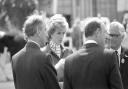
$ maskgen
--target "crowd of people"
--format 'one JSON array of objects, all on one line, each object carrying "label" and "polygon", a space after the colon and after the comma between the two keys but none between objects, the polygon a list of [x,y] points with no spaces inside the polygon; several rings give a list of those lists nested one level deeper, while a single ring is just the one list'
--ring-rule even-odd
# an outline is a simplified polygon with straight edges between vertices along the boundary
[{"label": "crowd of people", "polygon": [[[12,71],[15,89],[128,89],[128,46],[126,45],[128,32],[120,22],[116,21],[111,22],[107,27],[106,24],[102,19],[98,17],[94,17],[87,19],[83,21],[77,20],[73,26],[72,31],[68,32],[69,30],[68,22],[66,20],[64,16],[60,14],[56,14],[49,18],[46,18],[46,16],[38,14],[30,15],[24,23],[23,28],[24,37],[26,41],[24,47],[16,52],[12,55],[8,52],[7,47],[4,47],[4,52],[0,55],[7,55],[5,56],[0,56],[0,67],[4,70],[5,59],[12,59],[10,60],[12,67]],[[65,47],[63,41],[67,32],[73,37],[72,42],[72,47]],[[19,45],[16,42],[15,45]]]}]

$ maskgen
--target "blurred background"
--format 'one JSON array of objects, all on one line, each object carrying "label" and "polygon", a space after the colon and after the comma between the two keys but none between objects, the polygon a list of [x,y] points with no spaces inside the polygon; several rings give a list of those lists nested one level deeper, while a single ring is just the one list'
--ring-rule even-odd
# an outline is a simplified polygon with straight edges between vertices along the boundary
[{"label": "blurred background", "polygon": [[8,30],[6,24],[7,26],[7,23],[8,19],[11,23],[13,25],[19,30],[21,30],[23,23],[26,17],[26,16],[30,15],[33,11],[38,10],[36,11],[41,11],[45,12],[48,17],[53,15],[57,13],[62,14],[66,17],[71,27],[73,22],[76,18],[78,18],[83,19],[87,17],[94,17],[98,16],[107,17],[111,20],[110,21],[114,20],[118,20],[118,21],[122,22],[124,18],[128,18],[127,13],[128,15],[128,0],[0,0],[0,30]]},{"label": "blurred background", "polygon": [[128,17],[128,0],[0,0],[0,65],[4,65],[0,67],[0,89],[14,89],[12,73],[11,69],[11,65],[10,63],[12,55],[13,55],[22,48],[23,48],[26,42],[23,37],[22,30],[23,22],[27,19],[25,18],[35,12],[44,13],[48,18],[55,14],[63,14],[67,20],[69,24],[69,30],[66,34],[63,44],[65,47],[69,47],[75,50],[78,50],[82,45],[84,40],[83,36],[83,32],[81,26],[81,21],[89,17],[98,17],[104,20],[106,25],[110,25],[109,24],[111,21],[116,20],[122,23],[125,27],[125,29],[127,29]]}]

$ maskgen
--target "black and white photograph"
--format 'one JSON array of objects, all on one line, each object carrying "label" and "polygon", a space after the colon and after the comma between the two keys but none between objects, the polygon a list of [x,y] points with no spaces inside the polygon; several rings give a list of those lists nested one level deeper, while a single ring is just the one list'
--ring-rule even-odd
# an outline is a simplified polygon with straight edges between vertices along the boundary
[{"label": "black and white photograph", "polygon": [[128,0],[0,0],[0,89],[128,89]]}]

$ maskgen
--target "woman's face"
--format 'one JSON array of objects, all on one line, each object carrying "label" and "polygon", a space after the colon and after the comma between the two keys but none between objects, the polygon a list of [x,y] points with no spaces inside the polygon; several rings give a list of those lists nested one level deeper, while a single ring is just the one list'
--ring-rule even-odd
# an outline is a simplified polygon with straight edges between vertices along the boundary
[{"label": "woman's face", "polygon": [[66,31],[66,28],[60,27],[59,27],[55,29],[55,31],[51,36],[51,40],[57,44],[60,45],[62,43],[64,35]]}]

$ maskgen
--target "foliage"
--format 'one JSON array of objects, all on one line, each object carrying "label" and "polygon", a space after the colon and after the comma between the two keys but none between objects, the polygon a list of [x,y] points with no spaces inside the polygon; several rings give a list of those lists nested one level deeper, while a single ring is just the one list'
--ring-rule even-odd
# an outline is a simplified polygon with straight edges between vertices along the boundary
[{"label": "foliage", "polygon": [[35,10],[38,3],[37,4],[37,0],[0,0],[0,25],[3,29],[3,27],[6,28],[6,24],[9,19],[11,23],[19,29],[21,30],[23,24],[27,16],[29,15]]}]

